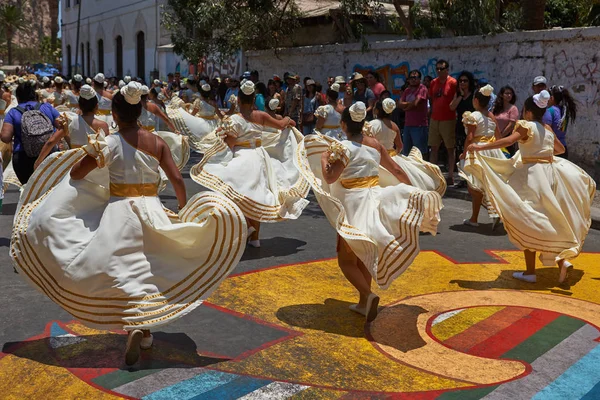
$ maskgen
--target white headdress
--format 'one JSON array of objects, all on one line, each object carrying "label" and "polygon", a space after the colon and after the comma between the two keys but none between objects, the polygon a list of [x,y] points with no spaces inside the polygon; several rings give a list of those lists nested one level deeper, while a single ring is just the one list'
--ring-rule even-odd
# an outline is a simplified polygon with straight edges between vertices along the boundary
[{"label": "white headdress", "polygon": [[85,79],[86,84],[91,85],[92,83],[92,79],[88,77],[87,79],[86,77],[86,81]]},{"label": "white headdress", "polygon": [[255,90],[255,86],[253,82],[249,80],[245,80],[241,85],[240,88],[243,93],[247,95],[251,95],[253,94]]},{"label": "white headdress", "polygon": [[123,88],[126,84],[123,80],[120,80],[118,84],[119,89]]},{"label": "white headdress", "polygon": [[207,92],[211,90],[211,88],[210,84],[206,83],[204,83],[201,87],[203,91]]},{"label": "white headdress", "polygon": [[18,83],[21,84],[25,83],[25,79],[23,77],[19,77],[18,79]]},{"label": "white headdress", "polygon": [[64,83],[64,81],[62,77],[58,76],[54,79],[54,81],[56,84],[60,84]]},{"label": "white headdress", "polygon": [[269,101],[269,108],[274,111],[278,108],[280,103],[279,99],[274,98]]},{"label": "white headdress", "polygon": [[330,88],[332,90],[339,93],[340,89],[340,84],[338,83],[333,83]]},{"label": "white headdress", "polygon": [[139,103],[141,99],[142,93],[142,86],[140,83],[133,81],[128,84],[120,89],[120,93],[124,96],[125,100],[130,104],[135,105]]},{"label": "white headdress", "polygon": [[385,98],[382,103],[383,109],[387,114],[391,114],[396,108],[396,103],[393,99],[389,98]]},{"label": "white headdress", "polygon": [[154,85],[159,86],[161,85],[161,81],[157,79],[156,79],[153,81]]},{"label": "white headdress", "polygon": [[92,86],[85,84],[87,85],[83,85],[80,89],[80,97],[85,98],[83,99],[89,100],[96,96],[97,94],[93,87],[90,87]]},{"label": "white headdress", "polygon": [[551,97],[548,91],[544,90],[540,92],[540,93],[533,96],[534,103],[540,108],[544,108],[543,109],[547,108],[550,97]]},{"label": "white headdress", "polygon": [[149,89],[146,85],[142,85],[141,90],[142,95],[148,95],[149,93]]},{"label": "white headdress", "polygon": [[103,84],[105,80],[105,77],[103,73],[97,73],[93,79],[96,82],[100,84]]},{"label": "white headdress", "polygon": [[366,118],[367,114],[366,107],[364,103],[359,101],[357,102],[351,106],[349,110],[351,118],[354,122],[361,122]]},{"label": "white headdress", "polygon": [[130,83],[132,79],[131,76],[125,76],[123,79],[123,80],[126,84]]},{"label": "white headdress", "polygon": [[79,74],[77,74],[73,76],[73,80],[77,82],[79,82],[83,81],[83,76]]},{"label": "white headdress", "polygon": [[42,82],[44,83],[48,83],[50,81],[49,77],[45,76],[42,78]]},{"label": "white headdress", "polygon": [[6,75],[5,75],[4,71],[0,70],[0,82],[2,82],[6,79]]},{"label": "white headdress", "polygon": [[491,85],[487,84],[487,85],[479,89],[479,92],[483,94],[484,96],[489,97],[493,94],[494,90],[494,89]]}]

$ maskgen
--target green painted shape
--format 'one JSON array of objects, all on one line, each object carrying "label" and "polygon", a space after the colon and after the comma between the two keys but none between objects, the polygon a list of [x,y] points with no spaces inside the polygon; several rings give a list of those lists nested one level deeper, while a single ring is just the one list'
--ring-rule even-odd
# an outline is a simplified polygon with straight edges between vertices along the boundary
[{"label": "green painted shape", "polygon": [[118,370],[92,379],[92,382],[99,385],[104,388],[111,390],[122,385],[126,384],[152,374],[159,372],[168,367],[173,367],[173,363],[171,362],[160,360],[153,360],[148,367],[138,370]]}]

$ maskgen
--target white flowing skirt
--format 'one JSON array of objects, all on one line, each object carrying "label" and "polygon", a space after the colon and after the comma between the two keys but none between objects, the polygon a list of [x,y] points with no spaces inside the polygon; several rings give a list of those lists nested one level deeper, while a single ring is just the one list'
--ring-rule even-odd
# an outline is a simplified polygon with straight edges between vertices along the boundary
[{"label": "white flowing skirt", "polygon": [[511,242],[520,249],[540,252],[540,258],[544,265],[553,265],[560,259],[573,259],[578,256],[591,226],[591,204],[595,194],[596,186],[594,181],[584,170],[567,160],[555,157],[553,163],[522,164],[520,151],[510,159],[492,158],[477,152],[466,157],[465,170],[477,178],[485,190],[503,222]]},{"label": "white flowing skirt", "polygon": [[[422,190],[431,191],[436,191],[440,196],[444,196],[447,186],[445,179],[439,167],[424,160],[420,151],[417,147],[413,147],[408,156],[400,155],[393,156],[392,159],[400,166],[410,179],[412,185]],[[388,171],[384,169],[380,175],[380,186],[385,187],[398,184],[396,178]]]},{"label": "white flowing skirt", "polygon": [[200,153],[204,153],[219,141],[218,135],[215,131],[220,124],[220,121],[216,115],[212,118],[206,118],[192,115],[183,108],[178,106],[177,103],[166,108],[166,112],[174,124],[178,131],[189,138],[190,145],[192,149]]},{"label": "white flowing skirt", "polygon": [[83,180],[73,182],[69,175],[71,168],[86,155],[83,148],[50,155],[36,171],[28,183],[18,206],[11,243],[11,256],[18,271],[34,286],[76,318],[91,327],[101,329],[148,329],[171,322],[196,308],[209,296],[237,265],[244,251],[247,227],[241,209],[219,193],[202,193],[194,196],[178,214],[165,210],[158,197],[114,198],[108,193],[108,169],[95,170]]},{"label": "white flowing skirt", "polygon": [[206,188],[222,193],[237,204],[247,218],[261,222],[274,222],[290,219],[297,219],[308,204],[305,198],[308,194],[309,186],[292,162],[297,147],[300,133],[295,129],[279,132],[263,132],[265,147],[251,148],[235,147],[233,152],[224,142],[220,141],[205,153],[201,162],[191,168],[190,173],[193,180]]},{"label": "white flowing skirt", "polygon": [[380,287],[386,288],[409,267],[419,252],[419,231],[428,232],[435,236],[440,219],[439,212],[443,208],[441,196],[435,191],[424,191],[415,187],[399,183],[385,187],[376,186],[369,188],[346,189],[337,182],[331,185],[327,184],[323,178],[321,166],[321,154],[328,149],[332,140],[321,135],[308,135],[299,146],[296,155],[296,162],[301,173],[310,184],[320,205],[331,224],[348,244],[356,255],[364,264]]}]

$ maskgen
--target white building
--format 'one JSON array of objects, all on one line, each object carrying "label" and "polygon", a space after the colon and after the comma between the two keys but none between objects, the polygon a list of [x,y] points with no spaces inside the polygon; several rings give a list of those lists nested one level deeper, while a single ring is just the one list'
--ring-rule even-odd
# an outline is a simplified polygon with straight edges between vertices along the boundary
[{"label": "white building", "polygon": [[[62,32],[63,74],[70,76],[78,72],[86,76],[92,76],[101,71],[107,76],[139,76],[148,81],[154,72],[162,79],[166,78],[167,73],[178,71],[185,77],[188,72],[188,64],[173,52],[169,32],[161,27],[161,6],[167,0],[61,0],[62,16],[61,28]],[[80,13],[79,40],[77,43],[77,29],[79,11]],[[83,1],[83,7],[79,10],[81,1]]]}]

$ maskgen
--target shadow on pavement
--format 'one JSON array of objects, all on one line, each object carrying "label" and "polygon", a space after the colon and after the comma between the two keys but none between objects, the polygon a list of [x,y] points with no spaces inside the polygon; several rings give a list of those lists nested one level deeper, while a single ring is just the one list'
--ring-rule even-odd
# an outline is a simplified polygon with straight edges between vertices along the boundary
[{"label": "shadow on pavement", "polygon": [[3,204],[1,214],[4,215],[13,215],[16,213],[17,203],[9,203],[7,204]]},{"label": "shadow on pavement", "polygon": [[301,328],[317,330],[329,333],[352,337],[365,337],[364,331],[365,317],[349,310],[349,306],[353,303],[332,299],[328,299],[322,304],[302,304],[283,307],[277,311],[276,316],[279,320],[289,325]]},{"label": "shadow on pavement", "polygon": [[419,306],[403,304],[398,305],[387,307],[380,311],[378,317],[370,326],[371,335],[376,337],[376,342],[381,345],[389,346],[405,353],[422,347],[427,344],[420,335],[417,326],[418,316],[429,311]]},{"label": "shadow on pavement", "polygon": [[449,227],[450,230],[458,232],[473,233],[491,237],[506,236],[507,234],[502,224],[498,225],[495,230],[492,231],[492,223],[488,223],[484,224],[480,223],[478,227],[473,227],[462,224],[453,225]]},{"label": "shadow on pavement", "polygon": [[568,276],[564,283],[559,285],[558,280],[559,268],[536,268],[537,283],[529,283],[520,281],[512,277],[513,273],[519,271],[511,270],[505,270],[501,272],[500,276],[493,281],[481,281],[451,280],[450,283],[457,284],[460,288],[477,290],[500,289],[536,290],[543,291],[550,290],[551,292],[559,294],[572,295],[570,291],[571,287],[576,285],[583,277],[585,271],[569,268]]},{"label": "shadow on pavement", "polygon": [[261,248],[255,248],[248,246],[242,258],[242,261],[249,260],[254,260],[272,257],[284,257],[299,253],[305,249],[301,249],[308,243],[301,240],[291,238],[279,237],[272,237],[274,238],[262,239],[260,240]]},{"label": "shadow on pavement", "polygon": [[59,336],[19,342],[9,342],[4,344],[2,352],[48,365],[66,368],[114,368],[126,370],[134,369],[179,368],[192,368],[203,367],[221,362],[228,359],[203,356],[198,354],[196,344],[186,334],[178,333],[153,332],[154,338],[154,344],[152,348],[141,352],[140,362],[133,366],[127,366],[124,362],[124,354],[128,336],[124,334],[108,334],[73,336]]},{"label": "shadow on pavement", "polygon": [[10,238],[6,238],[2,237],[1,239],[0,237],[0,247],[10,247]]}]

